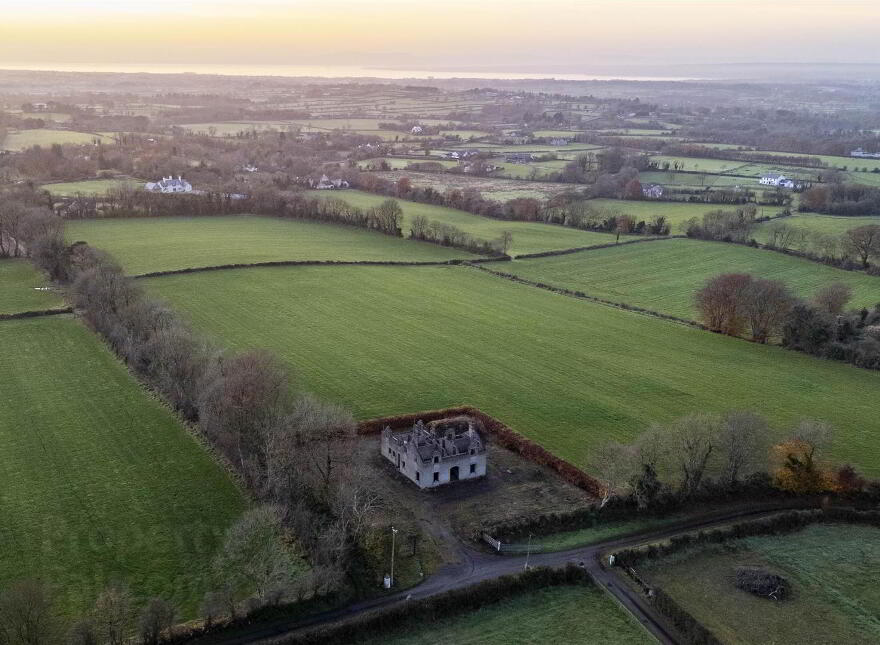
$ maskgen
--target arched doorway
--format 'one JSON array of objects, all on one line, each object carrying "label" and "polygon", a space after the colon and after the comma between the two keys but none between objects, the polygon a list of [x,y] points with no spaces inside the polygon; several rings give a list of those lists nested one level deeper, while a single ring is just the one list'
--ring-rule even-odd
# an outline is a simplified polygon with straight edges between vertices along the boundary
[{"label": "arched doorway", "polygon": [[455,467],[450,468],[449,475],[449,479],[451,482],[458,481],[459,479],[459,467],[457,466],[453,466]]}]

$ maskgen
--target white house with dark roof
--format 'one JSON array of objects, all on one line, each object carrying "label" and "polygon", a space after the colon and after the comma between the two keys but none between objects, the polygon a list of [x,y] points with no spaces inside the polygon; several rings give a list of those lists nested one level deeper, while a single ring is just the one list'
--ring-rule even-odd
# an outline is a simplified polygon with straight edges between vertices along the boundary
[{"label": "white house with dark roof", "polygon": [[157,182],[149,182],[145,184],[145,189],[150,192],[171,193],[190,193],[194,190],[191,184],[179,175],[176,179],[171,176],[163,178]]},{"label": "white house with dark roof", "polygon": [[427,425],[419,421],[408,431],[394,433],[388,426],[382,431],[380,444],[382,455],[401,473],[422,489],[431,488],[460,481],[486,476],[487,462],[486,446],[478,429],[479,422],[469,417],[455,417],[431,422]]},{"label": "white house with dark roof", "polygon": [[796,188],[797,185],[795,181],[781,174],[773,173],[767,173],[769,174],[762,175],[759,181],[759,184],[792,189]]}]

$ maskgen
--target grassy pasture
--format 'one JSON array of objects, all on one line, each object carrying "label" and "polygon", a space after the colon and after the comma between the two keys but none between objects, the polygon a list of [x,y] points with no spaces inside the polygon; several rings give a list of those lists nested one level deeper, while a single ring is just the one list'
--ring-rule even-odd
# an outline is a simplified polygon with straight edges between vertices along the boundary
[{"label": "grassy pasture", "polygon": [[841,235],[851,229],[867,225],[880,225],[880,216],[857,216],[853,217],[843,216],[824,215],[809,213],[804,213],[766,222],[762,222],[756,226],[753,237],[760,242],[766,242],[768,238],[768,233],[773,227],[781,224],[813,233],[820,233],[832,235]]},{"label": "grassy pasture", "polygon": [[61,197],[66,196],[72,196],[77,194],[92,195],[99,195],[106,194],[109,190],[126,189],[140,189],[144,187],[144,182],[139,180],[128,178],[121,178],[119,179],[102,179],[88,180],[73,182],[62,182],[43,185],[40,187],[48,191],[53,195]]},{"label": "grassy pasture", "polygon": [[46,286],[46,279],[25,259],[0,259],[0,314],[5,314],[54,308],[63,306],[63,301],[56,291],[39,291],[35,288]]},{"label": "grassy pasture", "polygon": [[749,273],[765,278],[781,280],[798,296],[808,298],[820,288],[834,282],[842,282],[852,287],[854,294],[851,307],[871,307],[880,302],[880,278],[843,270],[775,252],[736,245],[685,239],[664,240],[589,251],[554,257],[519,260],[506,265],[503,270],[533,280],[584,292],[605,299],[635,305],[689,319],[696,319],[698,314],[694,305],[694,295],[707,279],[717,274],[730,272]]},{"label": "grassy pasture", "polygon": [[0,145],[3,149],[16,151],[26,149],[36,145],[46,147],[55,144],[92,144],[96,139],[104,143],[113,143],[114,139],[105,135],[64,130],[42,129],[29,129],[31,130],[10,131]]},{"label": "grassy pasture", "polygon": [[[497,239],[503,231],[510,231],[513,235],[512,254],[524,254],[549,250],[569,248],[612,242],[614,238],[611,234],[583,231],[540,223],[503,221],[471,214],[456,209],[401,200],[397,200],[403,209],[404,215],[403,231],[405,235],[409,235],[409,220],[414,217],[421,216],[453,225],[477,237],[487,239]],[[331,193],[330,197],[338,197],[355,206],[365,208],[376,206],[387,198],[362,191],[346,190]],[[311,191],[312,196],[327,197],[327,191]]]},{"label": "grassy pasture", "polygon": [[179,605],[185,618],[191,617],[208,586],[208,566],[225,528],[244,508],[243,498],[221,467],[187,434],[170,412],[143,390],[95,336],[73,318],[55,317],[0,322],[0,399],[3,403],[0,418],[0,480],[3,489],[0,498],[0,585],[26,577],[40,577],[58,586],[65,611],[80,614],[110,579],[124,580],[140,598],[160,594]]},{"label": "grassy pasture", "polygon": [[610,598],[598,589],[572,586],[541,589],[435,624],[400,629],[378,638],[364,641],[366,645],[405,645],[416,642],[438,642],[468,645],[507,643],[539,643],[548,642],[619,645],[652,642],[652,638],[645,632]]},{"label": "grassy pasture", "polygon": [[880,447],[873,429],[880,374],[774,347],[757,345],[626,311],[560,296],[529,286],[516,284],[468,267],[299,267],[235,270],[149,279],[148,288],[189,314],[197,327],[235,347],[264,347],[276,352],[293,366],[308,389],[350,407],[361,419],[467,403],[476,405],[571,461],[585,465],[591,448],[608,439],[631,440],[652,422],[672,419],[689,412],[752,408],[760,411],[781,428],[803,417],[827,418],[839,429],[834,455],[880,475]]},{"label": "grassy pasture", "polygon": [[[641,201],[634,201],[607,199],[594,199],[588,203],[598,208],[619,214],[631,215],[636,221],[643,220],[647,222],[656,216],[660,215],[664,216],[671,227],[671,233],[676,234],[681,233],[681,224],[694,217],[701,219],[705,213],[715,210],[731,210],[736,207],[732,205],[704,204],[683,202]],[[764,207],[764,214],[768,216],[782,210],[782,207]]]},{"label": "grassy pasture", "polygon": [[221,264],[292,260],[363,260],[436,261],[473,256],[466,252],[426,243],[396,238],[358,228],[321,223],[252,216],[218,216],[218,217],[102,219],[69,221],[67,227],[68,240],[83,240],[114,255],[130,274]]},{"label": "grassy pasture", "polygon": [[[641,569],[649,579],[654,581],[726,644],[771,643],[781,645],[807,643],[875,643],[880,641],[880,593],[876,584],[880,571],[880,532],[876,528],[847,525],[815,525],[790,535],[752,537],[736,541],[736,551],[713,546],[694,549],[652,562]],[[733,583],[736,567],[746,565],[766,566],[786,577],[792,585],[793,597],[780,603],[753,596],[736,588]]]},{"label": "grassy pasture", "polygon": [[445,173],[427,173],[416,171],[391,171],[380,175],[390,181],[396,181],[402,177],[408,177],[414,185],[425,187],[429,186],[441,192],[451,189],[475,189],[487,198],[502,202],[515,197],[529,197],[541,200],[549,198],[564,192],[582,189],[582,185],[519,180],[490,177],[474,177],[465,174]]}]

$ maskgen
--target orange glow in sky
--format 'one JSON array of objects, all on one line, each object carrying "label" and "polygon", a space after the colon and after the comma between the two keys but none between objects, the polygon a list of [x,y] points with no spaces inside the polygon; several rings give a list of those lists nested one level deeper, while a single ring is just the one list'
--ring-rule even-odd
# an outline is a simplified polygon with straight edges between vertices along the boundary
[{"label": "orange glow in sky", "polygon": [[771,61],[880,62],[877,28],[880,23],[880,1],[842,0],[667,0],[466,0],[340,0],[260,0],[248,1],[210,0],[31,0],[4,9],[4,19],[0,26],[0,63],[43,62],[103,63],[338,64],[480,67],[553,66]]}]

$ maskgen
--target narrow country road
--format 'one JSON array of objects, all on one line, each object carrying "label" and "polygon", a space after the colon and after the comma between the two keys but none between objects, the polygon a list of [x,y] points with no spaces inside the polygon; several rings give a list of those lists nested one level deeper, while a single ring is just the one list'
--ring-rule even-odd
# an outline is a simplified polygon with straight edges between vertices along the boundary
[{"label": "narrow country road", "polygon": [[[371,610],[386,607],[412,599],[419,599],[506,575],[522,572],[525,564],[526,555],[498,555],[463,546],[461,550],[462,561],[442,568],[417,586],[397,593],[357,602],[341,608],[298,619],[281,620],[253,626],[235,634],[223,634],[197,639],[196,643],[207,645],[241,645],[253,643],[268,643],[317,625],[354,617]],[[658,530],[619,537],[591,545],[558,552],[532,554],[529,559],[529,566],[561,567],[571,563],[584,566],[598,585],[614,596],[660,643],[674,644],[679,642],[676,636],[667,630],[665,623],[644,596],[623,584],[613,571],[602,566],[598,557],[603,553],[667,538],[679,533],[710,528],[742,519],[754,519],[792,508],[804,508],[803,504],[796,505],[776,503],[752,506],[752,508],[708,514],[670,524]]]}]

